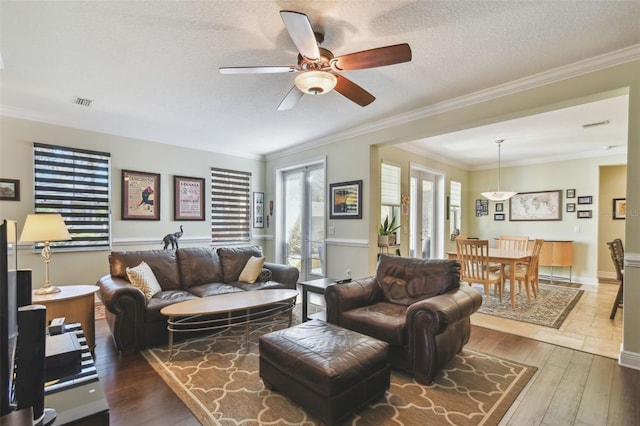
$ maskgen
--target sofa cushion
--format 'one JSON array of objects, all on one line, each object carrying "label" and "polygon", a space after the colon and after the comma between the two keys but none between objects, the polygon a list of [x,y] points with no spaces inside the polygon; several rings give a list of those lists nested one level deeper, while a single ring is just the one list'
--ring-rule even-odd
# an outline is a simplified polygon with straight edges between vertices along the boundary
[{"label": "sofa cushion", "polygon": [[407,307],[398,304],[383,302],[354,309],[343,312],[340,325],[345,328],[352,330],[371,336],[389,343],[396,346],[402,346],[407,342],[406,315]]},{"label": "sofa cushion", "polygon": [[223,275],[223,282],[228,283],[238,281],[239,277],[247,262],[252,256],[257,257],[262,257],[263,255],[261,248],[257,246],[251,246],[249,247],[224,247],[218,248],[217,252],[221,262]]},{"label": "sofa cushion", "polygon": [[120,252],[114,251],[109,256],[110,272],[112,276],[127,280],[126,268],[138,266],[142,261],[147,263],[153,272],[163,290],[172,290],[179,289],[179,272],[175,255],[172,251],[156,250],[148,250],[144,251],[124,251]]},{"label": "sofa cushion", "polygon": [[210,283],[194,286],[189,287],[188,292],[198,297],[205,297],[217,295],[222,294],[238,292],[242,291],[241,289],[231,285],[220,282],[215,283]]},{"label": "sofa cushion", "polygon": [[146,262],[142,261],[138,266],[131,268],[127,266],[126,270],[129,281],[135,286],[142,290],[145,295],[146,299],[150,299],[154,295],[162,290],[153,272]]},{"label": "sofa cushion", "polygon": [[197,299],[197,297],[186,291],[178,290],[173,290],[169,291],[162,291],[154,295],[148,302],[144,313],[145,317],[144,321],[147,322],[160,321],[164,323],[166,329],[166,322],[168,317],[160,313],[161,309],[170,305],[188,300]]},{"label": "sofa cushion", "polygon": [[420,300],[438,295],[459,287],[460,277],[460,270],[459,263],[455,260],[431,260],[408,258],[396,256],[381,255],[378,262],[376,274],[376,280],[384,295],[384,299],[388,302],[408,306]]},{"label": "sofa cushion", "polygon": [[223,281],[222,267],[216,250],[202,247],[192,248],[177,249],[176,254],[178,265],[179,265],[181,285],[183,289],[203,284]]},{"label": "sofa cushion", "polygon": [[259,257],[251,256],[240,274],[238,280],[252,284],[257,280],[260,274],[265,261],[265,257]]}]

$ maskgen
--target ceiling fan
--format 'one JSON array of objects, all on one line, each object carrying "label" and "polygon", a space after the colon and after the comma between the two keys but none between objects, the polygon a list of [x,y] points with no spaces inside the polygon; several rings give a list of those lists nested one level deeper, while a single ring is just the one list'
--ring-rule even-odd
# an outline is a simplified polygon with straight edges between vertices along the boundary
[{"label": "ceiling fan", "polygon": [[277,110],[288,110],[294,107],[300,98],[305,94],[319,95],[327,93],[334,89],[351,101],[363,107],[368,105],[375,100],[374,96],[358,85],[341,75],[341,71],[357,70],[378,67],[411,61],[412,57],[410,46],[406,43],[376,48],[335,57],[332,52],[327,49],[319,47],[324,39],[324,35],[313,31],[311,24],[306,14],[293,11],[279,11],[288,32],[299,52],[297,65],[283,66],[219,67],[221,74],[297,73],[295,84],[279,105]]}]

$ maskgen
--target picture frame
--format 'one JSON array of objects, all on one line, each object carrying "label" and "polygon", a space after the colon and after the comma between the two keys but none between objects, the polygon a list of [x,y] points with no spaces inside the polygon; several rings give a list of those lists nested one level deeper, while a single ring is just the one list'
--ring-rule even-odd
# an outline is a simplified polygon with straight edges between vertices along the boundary
[{"label": "picture frame", "polygon": [[505,219],[505,214],[503,213],[495,213],[494,216],[494,220],[497,221],[504,221]]},{"label": "picture frame", "polygon": [[588,219],[592,218],[592,210],[578,210],[577,213],[577,218],[582,219]]},{"label": "picture frame", "polygon": [[264,192],[253,192],[253,228],[264,228]]},{"label": "picture frame", "polygon": [[567,199],[571,198],[575,198],[576,196],[576,194],[575,189],[567,189],[566,192],[566,197]]},{"label": "picture frame", "polygon": [[588,204],[592,204],[593,202],[593,197],[591,196],[579,196],[577,199],[577,204],[583,204],[581,205]]},{"label": "picture frame", "polygon": [[14,179],[6,179],[2,178],[0,181],[0,200],[9,201],[20,201],[20,180]]},{"label": "picture frame", "polygon": [[566,206],[566,212],[575,212],[576,210],[576,204],[574,203],[567,203]]},{"label": "picture frame", "polygon": [[121,182],[122,190],[121,216],[122,220],[160,220],[160,203],[161,199],[160,174],[128,170],[123,169]]},{"label": "picture frame", "polygon": [[476,199],[476,217],[485,216],[489,214],[488,200],[480,199]]},{"label": "picture frame", "polygon": [[542,191],[518,193],[509,199],[509,221],[555,221],[562,220],[562,190],[550,190],[548,191]]},{"label": "picture frame", "polygon": [[616,220],[624,220],[626,217],[626,198],[614,198],[613,201],[613,219]]},{"label": "picture frame", "polygon": [[330,212],[330,219],[362,219],[362,180],[343,182],[330,184],[329,188]]},{"label": "picture frame", "polygon": [[503,212],[504,210],[504,203],[496,203],[495,206],[495,211],[498,212]]},{"label": "picture frame", "polygon": [[201,221],[205,220],[205,202],[204,198],[205,188],[205,178],[181,176],[174,176],[173,182],[174,188],[174,220],[179,221]]}]

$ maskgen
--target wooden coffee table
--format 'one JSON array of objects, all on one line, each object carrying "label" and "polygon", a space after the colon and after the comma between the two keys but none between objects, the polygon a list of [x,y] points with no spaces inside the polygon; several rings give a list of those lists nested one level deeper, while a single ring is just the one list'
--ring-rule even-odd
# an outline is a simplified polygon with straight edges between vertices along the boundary
[{"label": "wooden coffee table", "polygon": [[[298,293],[296,290],[280,289],[246,291],[217,295],[181,302],[167,306],[161,309],[161,314],[168,316],[169,345],[170,357],[173,357],[173,332],[190,332],[214,330],[223,330],[233,326],[245,325],[245,340],[248,344],[249,334],[249,325],[253,322],[285,313],[289,313],[288,326],[291,326],[292,318],[292,311],[295,305]],[[258,311],[251,312],[259,308],[263,308]]]}]

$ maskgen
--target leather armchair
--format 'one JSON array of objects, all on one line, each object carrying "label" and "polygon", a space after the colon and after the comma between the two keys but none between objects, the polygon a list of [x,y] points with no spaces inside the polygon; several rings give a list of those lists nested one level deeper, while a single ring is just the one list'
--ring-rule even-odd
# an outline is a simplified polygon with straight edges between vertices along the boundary
[{"label": "leather armchair", "polygon": [[482,295],[467,285],[460,286],[460,266],[456,260],[424,260],[381,255],[378,262],[376,276],[343,284],[335,284],[328,287],[325,293],[328,322],[374,337],[390,344],[390,362],[392,367],[408,371],[419,383],[430,384],[437,372],[450,362],[469,340],[471,327],[470,316],[481,307]]}]

